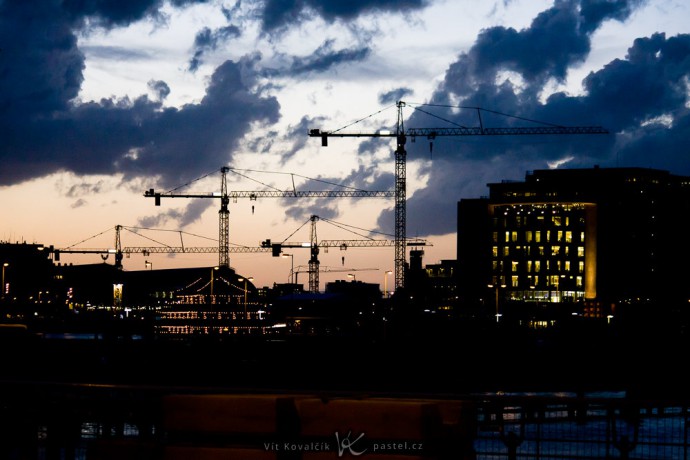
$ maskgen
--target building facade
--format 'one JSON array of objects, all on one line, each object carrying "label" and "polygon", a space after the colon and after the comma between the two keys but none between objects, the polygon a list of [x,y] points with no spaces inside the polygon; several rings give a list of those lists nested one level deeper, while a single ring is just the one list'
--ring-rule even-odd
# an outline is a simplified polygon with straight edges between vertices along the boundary
[{"label": "building facade", "polygon": [[688,287],[690,243],[685,235],[690,221],[690,178],[671,174],[665,171],[637,168],[595,168],[588,169],[541,170],[528,173],[524,182],[507,181],[489,184],[490,194],[488,198],[461,201],[458,206],[458,263],[460,290],[468,303],[488,303],[495,299],[497,315],[499,302],[512,302],[575,305],[571,313],[595,316],[610,315],[617,305],[634,303],[687,302],[690,295]]}]

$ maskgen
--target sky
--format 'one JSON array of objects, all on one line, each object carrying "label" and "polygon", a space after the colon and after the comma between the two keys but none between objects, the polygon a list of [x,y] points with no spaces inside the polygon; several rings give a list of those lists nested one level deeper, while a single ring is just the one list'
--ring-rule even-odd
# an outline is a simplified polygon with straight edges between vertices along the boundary
[{"label": "sky", "polygon": [[[222,166],[231,167],[227,177],[229,191],[276,190],[394,190],[394,139],[331,138],[327,147],[307,135],[309,129],[373,131],[396,128],[396,101],[403,101],[404,128],[478,126],[477,107],[481,108],[483,126],[494,127],[552,125],[605,127],[607,135],[444,137],[407,143],[407,236],[427,239],[424,264],[456,258],[457,201],[488,195],[487,183],[523,179],[528,171],[547,168],[610,167],[650,167],[690,176],[690,33],[690,5],[684,0],[400,0],[276,0],[254,1],[206,0],[0,0],[0,241],[38,243],[63,248],[113,248],[116,224],[124,226],[121,238],[123,247],[160,245],[217,246],[219,199],[165,198],[159,208],[143,192],[150,189],[188,193],[220,192]],[[261,241],[310,241],[310,217],[315,214],[318,239],[394,239],[394,201],[389,198],[239,199],[230,203],[230,245],[258,247]],[[393,247],[321,251],[321,284],[353,274],[357,280],[392,286]],[[290,269],[308,264],[309,250],[291,249],[292,258],[272,258],[270,254],[230,254],[230,265],[259,286],[288,282]],[[124,269],[191,267],[217,265],[217,254],[134,255],[124,260]],[[62,255],[64,263],[101,263],[99,255]],[[306,272],[297,281],[307,284]]]}]

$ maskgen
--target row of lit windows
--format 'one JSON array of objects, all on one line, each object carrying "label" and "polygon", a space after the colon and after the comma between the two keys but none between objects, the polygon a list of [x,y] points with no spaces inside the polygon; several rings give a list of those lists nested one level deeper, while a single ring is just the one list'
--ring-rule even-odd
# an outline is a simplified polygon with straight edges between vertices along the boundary
[{"label": "row of lit windows", "polygon": [[222,333],[226,334],[228,333],[235,334],[251,332],[259,332],[266,333],[266,327],[254,327],[250,326],[244,327],[234,327],[230,328],[224,327],[204,327],[182,326],[159,326],[159,333],[175,335],[200,333],[205,334],[215,334]]},{"label": "row of lit windows", "polygon": [[214,319],[218,320],[229,319],[236,320],[245,318],[248,319],[263,319],[259,313],[254,311],[240,312],[207,312],[185,311],[162,311],[159,316],[163,319],[197,319],[210,320]]},{"label": "row of lit windows", "polygon": [[[519,242],[521,236],[526,243],[557,242],[572,243],[574,238],[579,235],[579,242],[582,243],[585,241],[585,231],[575,232],[569,230],[565,231],[561,230],[555,231],[548,230],[544,231],[538,231],[528,230],[523,232],[513,231],[505,231],[503,234],[503,242]],[[495,243],[499,242],[499,232],[493,232],[492,237],[493,242]]]},{"label": "row of lit windows", "polygon": [[565,300],[569,300],[573,301],[584,300],[585,295],[584,291],[554,291],[530,289],[529,290],[513,291],[510,294],[510,300],[549,302],[562,302]]},{"label": "row of lit windows", "polygon": [[[522,246],[516,246],[511,250],[511,246],[502,246],[500,252],[498,246],[492,246],[492,255],[494,258],[498,258],[500,253],[504,257],[510,256],[512,251],[512,255],[519,255],[523,254],[529,256],[547,256],[547,254],[551,256],[558,256],[562,255],[569,256],[571,255],[571,246],[554,246],[550,246],[548,252],[545,246],[524,246],[524,252]],[[577,257],[583,258],[585,254],[584,246],[576,246],[576,253]]]},{"label": "row of lit windows", "polygon": [[[556,261],[547,260],[543,261],[539,260],[528,260],[523,262],[515,261],[510,261],[510,271],[514,273],[520,271],[523,264],[525,266],[527,273],[540,273],[544,268],[544,271],[549,272],[553,269],[559,272],[570,272],[577,266],[577,273],[584,273],[584,261],[578,261],[577,265],[568,260],[554,260]],[[503,272],[505,269],[504,260],[495,260],[491,262],[493,270],[497,272]]]},{"label": "row of lit windows", "polygon": [[[557,275],[547,275],[543,276],[537,275],[531,275],[524,277],[513,275],[509,277],[505,276],[493,276],[492,281],[494,286],[509,286],[512,288],[528,288],[533,289],[539,287],[551,287],[557,290],[561,285],[564,277]],[[582,276],[575,276],[573,279],[577,288],[582,288],[584,285],[584,280]],[[510,283],[506,283],[509,279]]]}]

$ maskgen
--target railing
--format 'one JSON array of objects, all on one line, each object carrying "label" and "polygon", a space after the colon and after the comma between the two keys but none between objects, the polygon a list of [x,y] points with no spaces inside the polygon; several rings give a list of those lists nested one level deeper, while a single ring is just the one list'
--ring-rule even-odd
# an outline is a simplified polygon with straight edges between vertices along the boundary
[{"label": "railing", "polygon": [[477,433],[475,448],[478,459],[628,459],[689,459],[688,421],[690,412],[686,401],[635,401],[623,398],[545,398],[524,396],[492,398],[480,401],[477,405]]},{"label": "railing", "polygon": [[[212,443],[216,450],[237,448],[234,443],[242,440],[242,449],[252,448],[269,458],[281,458],[278,438],[296,445],[306,440],[331,446],[332,459],[338,457],[334,426],[340,430],[338,443],[351,430],[350,443],[362,434],[362,441],[345,454],[367,450],[362,457],[378,458],[372,443],[382,439],[387,442],[424,445],[424,450],[395,452],[400,458],[541,460],[588,459],[690,459],[688,430],[690,414],[687,401],[635,400],[617,395],[604,396],[570,395],[468,395],[458,396],[410,395],[305,394],[272,392],[268,394],[233,391],[215,388],[4,382],[0,384],[0,458],[64,459],[169,458],[165,453],[180,447],[175,443],[182,438],[186,450],[197,448],[197,443]],[[379,429],[386,420],[393,421],[386,432]],[[292,458],[312,458],[299,452],[292,452]],[[416,415],[421,419],[417,432],[413,428]],[[250,426],[253,431],[244,433],[242,428]]]}]

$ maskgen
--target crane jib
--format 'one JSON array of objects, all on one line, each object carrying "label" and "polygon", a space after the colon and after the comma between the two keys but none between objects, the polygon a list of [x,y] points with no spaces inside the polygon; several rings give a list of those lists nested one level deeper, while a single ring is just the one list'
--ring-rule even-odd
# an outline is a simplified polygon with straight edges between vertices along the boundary
[{"label": "crane jib", "polygon": [[[471,136],[494,135],[525,135],[578,134],[608,134],[610,131],[598,126],[541,126],[539,127],[499,127],[495,128],[481,127],[426,128],[410,128],[404,131],[404,135],[412,137],[419,136],[431,137],[442,136]],[[351,132],[342,131],[330,132],[314,129],[309,132],[309,137],[319,137],[323,138],[332,137],[384,137],[388,138],[397,137],[397,133],[387,131],[367,132],[363,131]]]}]

